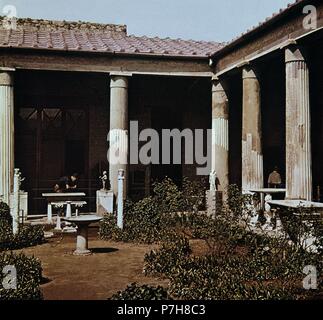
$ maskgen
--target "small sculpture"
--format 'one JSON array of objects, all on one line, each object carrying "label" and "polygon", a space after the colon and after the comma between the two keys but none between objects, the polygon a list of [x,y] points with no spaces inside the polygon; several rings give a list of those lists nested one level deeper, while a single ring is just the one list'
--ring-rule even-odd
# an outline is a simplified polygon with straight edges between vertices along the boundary
[{"label": "small sculpture", "polygon": [[220,182],[217,176],[217,173],[213,170],[210,175],[209,179],[210,187],[210,191],[218,191],[218,187],[220,184]]},{"label": "small sculpture", "polygon": [[108,187],[107,184],[109,180],[108,178],[108,174],[107,171],[104,171],[102,176],[99,177],[102,183],[102,190],[108,190],[107,187]]},{"label": "small sculpture", "polygon": [[272,196],[269,194],[267,194],[264,199],[265,201],[265,212],[270,213],[271,211],[271,207],[269,203],[268,202],[272,200]]},{"label": "small sculpture", "polygon": [[17,177],[18,186],[18,190],[20,190],[21,185],[24,180],[25,182],[25,178],[22,177],[22,172],[21,174],[20,169],[14,169],[14,173],[15,177]]}]

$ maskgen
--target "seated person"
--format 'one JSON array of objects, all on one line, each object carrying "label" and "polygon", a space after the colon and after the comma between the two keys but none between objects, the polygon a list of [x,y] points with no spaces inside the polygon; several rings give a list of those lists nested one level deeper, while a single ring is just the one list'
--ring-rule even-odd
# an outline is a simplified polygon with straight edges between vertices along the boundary
[{"label": "seated person", "polygon": [[54,187],[54,191],[58,193],[73,191],[77,190],[78,175],[79,174],[75,173],[70,176],[65,176],[60,178],[58,182]]}]

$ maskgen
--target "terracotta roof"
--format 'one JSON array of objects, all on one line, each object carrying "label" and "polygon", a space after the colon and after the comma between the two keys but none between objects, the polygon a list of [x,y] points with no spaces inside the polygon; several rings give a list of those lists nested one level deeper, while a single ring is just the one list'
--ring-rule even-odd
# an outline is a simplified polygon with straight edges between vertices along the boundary
[{"label": "terracotta roof", "polygon": [[16,29],[6,29],[0,18],[0,22],[2,26],[0,29],[0,48],[12,48],[35,49],[86,52],[95,52],[140,55],[150,55],[176,57],[191,58],[206,58],[223,47],[223,45],[216,42],[197,41],[165,38],[167,39],[132,36],[127,35],[126,26],[98,24],[81,22],[50,21],[46,20],[18,19]]}]

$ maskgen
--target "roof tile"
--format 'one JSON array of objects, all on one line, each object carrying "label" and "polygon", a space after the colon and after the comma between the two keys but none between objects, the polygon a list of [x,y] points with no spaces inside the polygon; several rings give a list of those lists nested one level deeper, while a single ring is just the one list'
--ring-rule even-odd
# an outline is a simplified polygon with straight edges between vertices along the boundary
[{"label": "roof tile", "polygon": [[198,41],[175,39],[166,38],[162,39],[157,37],[151,38],[144,36],[140,37],[126,34],[126,26],[93,24],[92,23],[38,20],[25,19],[17,19],[17,30],[8,30],[0,27],[0,47],[9,47],[31,49],[61,50],[87,52],[113,52],[118,54],[147,55],[177,56],[182,57],[198,57],[205,58],[209,56],[210,52],[215,52],[222,48],[222,44],[214,42]]}]

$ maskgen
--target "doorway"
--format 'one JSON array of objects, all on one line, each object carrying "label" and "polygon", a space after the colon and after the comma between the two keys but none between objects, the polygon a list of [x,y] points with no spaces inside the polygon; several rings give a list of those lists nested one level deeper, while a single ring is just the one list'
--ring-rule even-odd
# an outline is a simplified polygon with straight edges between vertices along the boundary
[{"label": "doorway", "polygon": [[26,180],[22,188],[29,193],[29,210],[30,214],[42,214],[46,212],[46,203],[42,196],[42,193],[52,191],[55,184],[60,177],[76,172],[80,175],[79,190],[87,193],[88,185],[88,175],[89,117],[87,109],[57,107],[53,108],[41,107],[34,108],[20,107],[16,113],[16,139],[15,143],[16,167],[20,168]]}]

